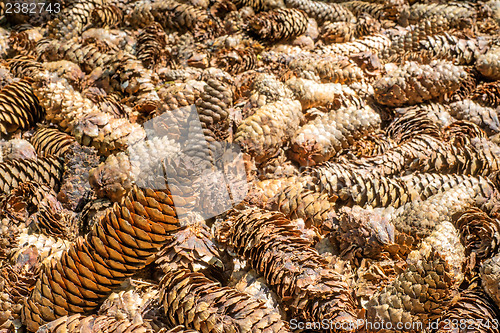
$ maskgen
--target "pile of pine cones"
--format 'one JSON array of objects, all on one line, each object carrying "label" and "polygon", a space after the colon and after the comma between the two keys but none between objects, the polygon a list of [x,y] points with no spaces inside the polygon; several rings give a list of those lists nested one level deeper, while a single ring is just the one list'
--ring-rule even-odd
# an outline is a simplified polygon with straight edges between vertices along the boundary
[{"label": "pile of pine cones", "polygon": [[0,332],[322,332],[500,332],[500,1],[388,0],[4,0],[0,4]]}]

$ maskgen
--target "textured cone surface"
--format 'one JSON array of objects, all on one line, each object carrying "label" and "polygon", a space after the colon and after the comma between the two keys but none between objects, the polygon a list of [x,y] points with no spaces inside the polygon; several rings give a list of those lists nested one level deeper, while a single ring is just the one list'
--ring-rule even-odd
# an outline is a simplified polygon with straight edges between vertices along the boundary
[{"label": "textured cone surface", "polygon": [[460,323],[465,323],[461,326],[463,327],[466,322],[467,330],[469,330],[480,333],[494,333],[499,332],[498,325],[494,324],[500,316],[500,312],[491,299],[480,287],[473,288],[475,289],[462,291],[459,296],[443,315],[438,319],[439,327],[436,333],[455,332],[461,331]]},{"label": "textured cone surface", "polygon": [[162,50],[166,45],[166,36],[160,24],[156,23],[152,25],[145,28],[138,37],[138,43],[137,58],[141,61],[146,68],[150,68],[154,67],[159,60],[162,55]]},{"label": "textured cone surface", "polygon": [[494,81],[496,82],[485,83],[477,87],[471,94],[471,99],[487,107],[496,108],[500,106],[500,81]]},{"label": "textured cone surface", "polygon": [[21,183],[6,197],[2,204],[2,210],[6,216],[8,216],[20,226],[25,225],[36,232],[59,238],[73,239],[77,231],[72,214],[64,209],[59,201],[57,201],[56,194],[48,185],[30,181]]},{"label": "textured cone surface", "polygon": [[291,141],[292,153],[291,157],[302,165],[312,165],[323,162],[330,159],[342,151],[352,145],[359,139],[368,133],[376,129],[380,124],[380,117],[370,106],[361,109],[353,108],[343,108],[331,112],[325,116],[316,118],[299,129],[294,135]]},{"label": "textured cone surface", "polygon": [[40,327],[36,332],[43,333],[68,333],[91,332],[118,333],[152,333],[153,331],[146,324],[140,323],[133,323],[126,319],[117,319],[113,317],[100,315],[94,315],[86,317],[80,314],[70,315],[63,316]]},{"label": "textured cone surface", "polygon": [[482,265],[480,270],[480,274],[482,282],[482,285],[487,294],[492,298],[498,307],[500,307],[500,254],[498,254],[493,257],[485,261]]},{"label": "textured cone surface", "polygon": [[91,21],[94,26],[103,27],[107,27],[111,28],[115,27],[120,24],[123,20],[123,14],[122,10],[118,7],[114,5],[110,4],[106,4],[106,5],[98,7],[93,10],[91,14]]},{"label": "textured cone surface", "polygon": [[[325,54],[327,55],[314,55],[302,57],[300,56],[290,61],[289,67],[297,72],[298,76],[305,72],[310,72],[316,75],[325,83],[332,83],[351,84],[351,83],[363,80],[364,76],[362,69],[351,61],[337,55]],[[344,91],[344,94],[348,96],[351,89],[347,86],[337,86],[337,90]],[[321,89],[317,83],[312,86],[319,90],[318,93],[321,93],[325,88]]]},{"label": "textured cone surface", "polygon": [[63,172],[63,164],[60,159],[53,157],[45,157],[43,158],[33,159],[13,160],[1,163],[0,164],[0,192],[8,194],[13,189],[17,187],[21,182],[32,181],[45,184],[58,191]]},{"label": "textured cone surface", "polygon": [[481,127],[487,134],[491,135],[500,132],[500,122],[498,118],[498,115],[495,109],[491,107],[481,105],[469,99],[463,99],[463,100],[455,102],[449,104],[450,108],[449,110],[450,114],[458,119],[470,121]]},{"label": "textured cone surface", "polygon": [[472,25],[474,23],[477,13],[472,4],[467,2],[462,3],[445,4],[433,3],[419,3],[413,4],[410,8],[409,18],[408,18],[410,25],[419,22],[422,18],[427,17],[438,16],[443,17],[448,20],[451,27],[463,27]]},{"label": "textured cone surface", "polygon": [[278,153],[279,149],[293,134],[298,127],[303,117],[300,102],[286,99],[284,100],[268,104],[256,110],[255,114],[247,118],[239,125],[235,136],[234,141],[242,146],[242,148],[255,157],[257,163],[261,163]]},{"label": "textured cone surface", "polygon": [[75,139],[71,136],[54,128],[40,127],[33,135],[30,140],[38,155],[43,157],[48,156],[64,156],[67,151],[69,150],[70,146],[76,143]]},{"label": "textured cone surface", "polygon": [[89,174],[90,170],[98,165],[99,159],[94,149],[75,144],[69,147],[64,157],[65,161],[65,170],[62,179],[60,189],[57,196],[58,200],[68,209],[74,210],[85,202],[86,198],[91,192],[91,186],[89,182]]},{"label": "textured cone surface", "polygon": [[260,38],[265,40],[274,41],[285,40],[294,38],[306,32],[307,24],[307,16],[302,11],[294,9],[277,9],[269,12],[264,12],[255,16],[249,23],[250,30]]},{"label": "textured cone surface", "polygon": [[308,16],[314,18],[321,26],[325,21],[335,22],[339,21],[344,22],[352,22],[356,21],[356,19],[352,12],[345,8],[339,4],[333,3],[326,3],[318,1],[312,0],[286,0],[285,2],[287,7],[299,9],[305,12]]},{"label": "textured cone surface", "polygon": [[290,332],[287,326],[278,313],[266,307],[263,302],[258,301],[229,287],[222,287],[199,273],[193,273],[186,270],[179,270],[166,274],[160,283],[161,289],[160,298],[166,318],[171,325],[181,325],[201,331],[208,332],[262,332],[266,331],[279,332]]},{"label": "textured cone surface", "polygon": [[487,52],[483,55],[479,56],[476,63],[476,69],[484,76],[489,79],[496,80],[500,80],[500,48],[492,48]]},{"label": "textured cone surface", "polygon": [[24,130],[28,129],[44,117],[44,111],[33,91],[30,84],[26,81],[22,80],[11,84],[3,88],[0,92],[0,131],[5,135],[19,130]]},{"label": "textured cone surface", "polygon": [[219,230],[219,241],[228,245],[245,258],[257,272],[264,276],[268,284],[278,294],[291,316],[310,321],[319,321],[326,319],[352,328],[355,324],[354,303],[348,285],[341,275],[329,268],[323,258],[310,245],[307,240],[301,237],[300,233],[282,214],[258,209],[249,209],[235,213]]},{"label": "textured cone surface", "polygon": [[79,0],[73,2],[59,13],[58,18],[53,23],[52,29],[54,34],[59,37],[70,39],[80,34],[85,26],[90,22],[92,11],[98,6],[103,4],[102,0],[83,1]]},{"label": "textured cone surface", "polygon": [[411,105],[438,98],[442,98],[458,89],[461,81],[468,75],[462,68],[445,61],[434,61],[427,65],[421,65],[415,62],[408,62],[400,68],[380,79],[374,84],[375,98],[379,104],[391,106],[401,106],[407,104]]},{"label": "textured cone surface", "polygon": [[390,284],[381,291],[372,297],[367,305],[367,319],[372,322],[383,320],[394,324],[421,321],[425,324],[430,320],[434,319],[442,313],[442,309],[446,307],[454,292],[463,279],[462,265],[465,261],[464,249],[460,244],[458,232],[450,222],[444,222],[437,228],[435,232],[425,239],[419,250],[412,252],[408,260],[409,267]]},{"label": "textured cone surface", "polygon": [[24,307],[23,318],[29,330],[35,330],[40,326],[59,317],[73,313],[85,313],[95,310],[112,290],[151,261],[161,245],[169,240],[169,234],[179,229],[178,219],[174,208],[172,198],[168,192],[144,190],[135,187],[120,205],[115,203],[84,238],[78,238],[69,249],[63,252],[60,258],[51,260],[44,265],[40,278]]},{"label": "textured cone surface", "polygon": [[478,260],[485,260],[498,253],[500,245],[500,224],[498,218],[492,218],[483,211],[477,208],[470,208],[470,209],[460,212],[454,222],[455,225],[461,234],[461,240],[465,247],[468,256],[474,253]]}]

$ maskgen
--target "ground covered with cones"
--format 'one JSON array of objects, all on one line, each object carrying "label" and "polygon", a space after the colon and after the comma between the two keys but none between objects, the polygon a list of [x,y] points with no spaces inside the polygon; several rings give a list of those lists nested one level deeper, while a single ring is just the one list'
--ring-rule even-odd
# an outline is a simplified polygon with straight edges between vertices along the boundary
[{"label": "ground covered with cones", "polygon": [[8,0],[0,3],[0,332],[218,333],[275,332],[500,332],[500,1],[380,0],[367,1],[269,0]]}]

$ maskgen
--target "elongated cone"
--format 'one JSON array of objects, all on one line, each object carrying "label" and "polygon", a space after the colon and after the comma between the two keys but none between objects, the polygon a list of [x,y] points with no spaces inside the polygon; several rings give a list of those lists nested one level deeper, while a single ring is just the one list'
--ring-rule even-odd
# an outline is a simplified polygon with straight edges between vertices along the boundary
[{"label": "elongated cone", "polygon": [[500,122],[498,118],[497,112],[494,108],[486,106],[481,105],[476,102],[469,99],[466,99],[459,101],[448,104],[450,105],[449,111],[451,115],[460,120],[465,120],[470,121],[481,127],[489,135],[491,135],[500,132]]},{"label": "elongated cone", "polygon": [[355,143],[355,141],[379,127],[381,122],[380,116],[369,105],[361,109],[355,107],[343,108],[333,111],[324,116],[319,117],[308,123],[299,129],[291,140],[291,158],[303,165],[311,166],[329,160]]},{"label": "elongated cone", "polygon": [[342,327],[346,331],[354,331],[356,326],[355,304],[348,285],[341,275],[327,266],[326,262],[311,245],[290,222],[287,218],[280,213],[267,211],[255,208],[250,208],[234,214],[218,228],[218,238],[220,242],[233,248],[235,252],[243,256],[256,271],[264,276],[268,284],[277,294],[291,317],[308,321],[320,322],[325,319],[332,323],[331,327]]},{"label": "elongated cone", "polygon": [[316,53],[323,55],[353,56],[353,55],[365,52],[373,53],[377,54],[391,45],[391,39],[383,34],[375,34],[373,35],[365,36],[355,40],[351,42],[339,43],[323,46],[317,49]]},{"label": "elongated cone", "polygon": [[10,193],[11,190],[17,187],[20,183],[28,181],[33,181],[47,185],[57,191],[59,188],[63,172],[63,164],[60,159],[53,157],[43,157],[45,158],[31,159],[20,159],[11,160],[6,162],[0,163],[0,192],[6,194]]},{"label": "elongated cone", "polygon": [[81,0],[73,1],[66,7],[61,10],[56,20],[53,21],[49,29],[53,34],[59,38],[66,39],[70,39],[80,35],[84,28],[91,20],[91,13],[96,7],[101,5],[105,2],[102,0],[93,0],[89,1]]},{"label": "elongated cone", "polygon": [[235,143],[240,144],[242,148],[252,155],[255,159],[257,163],[261,163],[277,154],[281,146],[288,141],[298,127],[303,118],[302,109],[300,102],[292,100],[287,99],[269,104],[260,108],[251,116],[247,118],[239,125],[234,138]]},{"label": "elongated cone", "polygon": [[500,332],[498,325],[498,318],[500,318],[500,312],[490,297],[478,286],[473,289],[469,289],[461,292],[458,298],[454,299],[453,303],[437,321],[437,325],[432,327],[438,327],[436,333],[460,332],[465,326],[467,330],[480,333],[496,333]]},{"label": "elongated cone", "polygon": [[166,45],[166,36],[161,25],[155,22],[156,23],[147,27],[139,34],[137,44],[138,42],[137,57],[143,64],[147,68],[152,68],[161,60],[162,52]]},{"label": "elongated cone", "polygon": [[476,69],[484,76],[489,79],[494,80],[500,80],[500,47],[495,47],[497,48],[492,48],[487,52],[485,54],[481,55],[477,58],[476,65]]},{"label": "elongated cone", "polygon": [[91,16],[90,20],[93,26],[98,27],[104,27],[113,28],[117,26],[122,23],[123,19],[123,11],[119,7],[112,4],[104,4],[106,5],[97,7],[91,12]]},{"label": "elongated cone", "polygon": [[33,91],[31,84],[24,80],[9,84],[0,91],[0,132],[5,135],[9,134],[18,130],[26,130],[43,119],[45,113]]},{"label": "elongated cone", "polygon": [[[408,260],[408,268],[402,273],[390,284],[371,298],[367,305],[367,321],[373,323],[383,321],[392,323],[394,328],[399,322],[411,328],[412,323],[421,322],[425,326],[430,321],[438,317],[448,305],[453,295],[464,277],[462,269],[465,259],[464,249],[459,240],[459,233],[450,222],[443,222],[432,234],[427,237],[421,245],[419,250],[410,253]],[[375,330],[367,325],[368,331],[374,332]]]},{"label": "elongated cone", "polygon": [[84,205],[88,196],[92,191],[89,181],[89,173],[92,168],[97,167],[99,161],[99,157],[94,149],[74,144],[67,149],[67,152],[64,157],[65,163],[65,170],[62,178],[60,190],[57,195],[58,200],[68,209],[74,210],[81,205]]},{"label": "elongated cone", "polygon": [[179,229],[179,224],[171,195],[168,191],[156,191],[134,187],[122,204],[115,203],[84,238],[78,238],[69,249],[63,252],[60,258],[53,258],[44,264],[40,277],[23,310],[23,320],[29,330],[35,331],[39,326],[63,316],[73,313],[85,313],[95,310],[110,293],[126,279],[152,261],[160,246],[169,240],[169,235]]},{"label": "elongated cone", "polygon": [[419,201],[411,202],[401,207],[393,213],[390,219],[396,230],[396,235],[395,239],[399,246],[398,250],[403,256],[411,250],[416,248],[421,240],[430,235],[436,227],[445,222],[451,222],[455,214],[471,206],[486,206],[491,203],[494,191],[492,184],[484,181],[476,185],[470,184],[461,184],[446,191],[437,194],[424,201]]},{"label": "elongated cone", "polygon": [[37,155],[43,157],[52,155],[53,156],[64,156],[70,147],[72,145],[76,143],[76,141],[72,136],[65,133],[55,128],[45,127],[39,127],[30,139],[30,141],[35,149],[37,153]]},{"label": "elongated cone", "polygon": [[285,3],[288,8],[295,8],[303,11],[310,17],[314,18],[318,23],[318,25],[323,25],[323,23],[327,21],[334,22],[355,22],[356,18],[350,10],[346,8],[339,4],[333,3],[327,3],[319,1],[311,0],[286,0]]},{"label": "elongated cone", "polygon": [[459,27],[464,28],[473,25],[477,16],[477,12],[472,3],[464,2],[456,3],[420,3],[414,4],[410,7],[409,18],[408,18],[410,25],[419,22],[424,18],[435,16],[443,17],[448,20],[451,28]]},{"label": "elongated cone", "polygon": [[36,331],[39,333],[69,333],[92,332],[115,333],[152,333],[155,332],[143,323],[134,323],[126,319],[117,319],[110,316],[97,315],[85,316],[80,314],[70,315],[71,316],[66,315],[61,317],[42,326]]},{"label": "elongated cone", "polygon": [[466,255],[469,256],[474,253],[477,259],[481,261],[490,258],[499,252],[500,242],[500,223],[498,218],[493,218],[489,216],[485,212],[478,208],[470,208],[461,212],[455,217],[454,222],[455,225],[461,234],[461,239],[462,243],[465,247]]},{"label": "elongated cone", "polygon": [[288,325],[283,321],[277,312],[266,307],[264,303],[234,289],[229,287],[222,287],[199,273],[193,273],[184,269],[166,274],[160,283],[161,288],[160,298],[166,318],[171,325],[181,325],[201,331],[206,332],[289,332]]},{"label": "elongated cone", "polygon": [[260,13],[253,17],[249,23],[249,28],[251,32],[255,34],[260,38],[265,40],[274,41],[293,39],[294,38],[305,33],[307,26],[307,17],[302,11],[295,9],[284,9],[279,8],[272,11]]},{"label": "elongated cone", "polygon": [[423,65],[410,61],[398,69],[388,74],[380,79],[374,84],[375,96],[376,101],[383,105],[393,106],[412,105],[438,98],[443,98],[452,93],[459,88],[461,80],[466,78],[467,72],[460,67],[446,61],[433,61],[428,65]]},{"label": "elongated cone", "polygon": [[487,294],[492,298],[498,307],[500,307],[500,254],[498,254],[493,257],[483,262],[483,263],[480,269],[480,276],[482,281],[482,285]]}]

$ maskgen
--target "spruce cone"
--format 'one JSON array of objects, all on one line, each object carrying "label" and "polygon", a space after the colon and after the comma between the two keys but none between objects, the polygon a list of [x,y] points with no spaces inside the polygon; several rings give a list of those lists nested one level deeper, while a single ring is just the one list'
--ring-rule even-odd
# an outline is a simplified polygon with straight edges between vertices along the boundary
[{"label": "spruce cone", "polygon": [[302,108],[299,102],[287,99],[265,105],[257,110],[254,115],[247,118],[239,125],[234,138],[234,142],[241,145],[243,149],[252,155],[255,159],[257,163],[261,163],[277,154],[281,145],[287,141],[297,129],[303,117],[302,112]]},{"label": "spruce cone", "polygon": [[230,86],[232,79],[225,73],[221,73],[221,77],[216,77],[208,79],[207,83],[204,87],[204,89],[196,103],[197,110],[205,136],[211,137],[216,140],[220,141],[226,139],[229,135],[229,127],[230,123],[229,115],[233,102],[233,94]]},{"label": "spruce cone", "polygon": [[68,149],[64,157],[65,161],[65,170],[62,178],[61,185],[57,198],[67,209],[74,210],[78,208],[82,208],[91,192],[91,187],[89,181],[89,174],[90,170],[98,165],[99,159],[96,153],[92,148],[84,147],[75,144]]},{"label": "spruce cone", "polygon": [[327,21],[334,22],[356,22],[356,17],[350,11],[339,4],[333,3],[327,3],[314,0],[286,0],[285,3],[288,8],[293,8],[301,10],[305,12],[309,17],[313,18],[317,21],[318,25],[323,25],[323,23]]},{"label": "spruce cone", "polygon": [[471,208],[457,214],[457,216],[454,220],[455,225],[461,234],[461,239],[462,243],[465,247],[466,255],[469,256],[473,253],[475,254],[476,258],[482,261],[491,257],[499,252],[500,242],[500,223],[498,219],[489,217],[485,212],[477,208]]},{"label": "spruce cone", "polygon": [[391,39],[383,34],[374,34],[376,35],[365,36],[351,42],[333,44],[321,47],[317,49],[316,53],[323,55],[327,55],[350,56],[361,53],[368,52],[375,53],[377,54],[391,45]]},{"label": "spruce cone", "polygon": [[226,267],[222,251],[219,250],[212,240],[209,228],[205,225],[204,221],[197,221],[172,236],[172,240],[163,247],[157,255],[157,258],[154,263],[162,270],[163,274],[176,271],[182,269],[187,269],[193,272],[199,272],[223,282],[228,279],[227,271],[230,267]]},{"label": "spruce cone", "polygon": [[323,106],[330,110],[331,109],[336,109],[343,105],[347,107],[351,106],[361,107],[359,98],[355,91],[347,86],[336,83],[328,83],[324,84],[318,83],[313,80],[309,80],[298,78],[292,78],[286,82],[287,86],[292,90],[295,96],[301,103],[304,111],[311,108]]},{"label": "spruce cone", "polygon": [[498,108],[500,105],[500,81],[494,81],[496,82],[485,83],[476,87],[476,88],[471,94],[471,99],[476,102],[485,106],[493,108]]},{"label": "spruce cone", "polygon": [[76,144],[75,139],[71,136],[55,128],[45,127],[39,127],[31,137],[30,140],[37,153],[37,155],[42,157],[51,156],[64,156],[71,146]]},{"label": "spruce cone", "polygon": [[72,240],[77,232],[74,216],[69,212],[63,209],[61,203],[57,201],[55,192],[49,186],[30,181],[21,183],[6,197],[1,206],[3,213],[21,228],[28,227],[32,230],[50,236]]},{"label": "spruce cone", "polygon": [[449,104],[450,108],[449,109],[450,114],[460,120],[465,120],[470,121],[482,128],[489,135],[491,135],[500,132],[500,122],[496,110],[490,107],[480,105],[473,101],[469,99],[466,99]]},{"label": "spruce cone", "polygon": [[375,99],[381,104],[391,106],[401,106],[407,104],[411,105],[438,98],[443,98],[448,94],[452,93],[459,88],[460,81],[466,78],[467,74],[462,68],[445,61],[434,61],[427,65],[421,65],[415,62],[408,62],[397,70],[382,78],[374,84],[375,94]]},{"label": "spruce cone", "polygon": [[68,250],[64,251],[59,259],[52,259],[44,265],[40,278],[24,307],[23,318],[29,330],[35,331],[41,324],[72,313],[85,313],[95,310],[113,289],[117,287],[126,279],[142,268],[152,260],[160,245],[168,241],[171,233],[179,229],[177,216],[170,193],[165,191],[141,190],[135,186],[121,205],[115,203],[84,238],[78,238]]},{"label": "spruce cone", "polygon": [[487,294],[492,298],[498,307],[500,307],[500,254],[498,254],[493,257],[483,262],[480,271],[480,276],[482,281],[482,285]]},{"label": "spruce cone", "polygon": [[419,52],[427,55],[432,59],[446,59],[452,61],[456,64],[465,64],[469,65],[475,62],[476,58],[480,53],[478,43],[474,40],[461,39],[457,37],[445,33],[441,35],[429,36],[420,42]]},{"label": "spruce cone", "polygon": [[258,14],[249,22],[249,29],[260,38],[265,40],[274,41],[293,39],[294,38],[305,33],[308,23],[307,16],[301,11],[294,9],[277,9],[275,10]]},{"label": "spruce cone", "polygon": [[414,24],[421,21],[424,18],[435,16],[440,16],[445,18],[449,23],[451,28],[464,28],[468,26],[472,26],[475,22],[477,13],[472,3],[464,2],[463,3],[456,2],[454,3],[446,4],[434,3],[418,3],[411,6],[408,19],[410,24]]},{"label": "spruce cone", "polygon": [[103,5],[104,1],[102,0],[78,0],[72,2],[67,6],[61,10],[56,20],[53,21],[49,29],[57,38],[68,39],[68,40],[72,38],[80,35],[86,25],[90,23],[92,11],[98,6]]},{"label": "spruce cone", "polygon": [[70,315],[72,316],[65,315],[40,327],[36,332],[45,333],[68,333],[91,332],[116,333],[124,332],[131,333],[151,333],[154,331],[142,323],[133,323],[126,319],[118,319],[108,316],[102,316],[93,315],[86,317],[80,314]]},{"label": "spruce cone", "polygon": [[116,27],[122,23],[123,19],[123,12],[119,7],[112,4],[104,4],[106,5],[97,7],[92,10],[90,20],[93,26],[97,27],[112,28]]},{"label": "spruce cone", "polygon": [[346,331],[354,331],[356,318],[354,311],[355,306],[348,286],[340,274],[329,268],[323,258],[317,253],[288,220],[282,214],[255,209],[247,209],[230,217],[231,221],[220,226],[218,237],[219,241],[233,248],[236,252],[244,257],[256,271],[264,276],[270,287],[274,289],[293,318],[320,322],[325,319],[332,323],[331,328],[340,326]]},{"label": "spruce cone", "polygon": [[9,84],[0,91],[0,130],[5,136],[18,130],[27,130],[37,122],[43,119],[44,115],[44,111],[34,93],[30,83],[28,81],[23,80]]},{"label": "spruce cone", "polygon": [[357,23],[343,22],[337,22],[337,21],[325,23],[321,29],[321,33],[320,38],[324,40],[327,43],[339,43],[350,42],[358,38],[379,33],[381,29],[381,24],[370,16],[368,15],[362,15],[357,17]]},{"label": "spruce cone", "polygon": [[361,109],[353,107],[349,108],[343,108],[333,111],[326,115],[317,118],[300,128],[294,135],[291,141],[291,157],[302,165],[306,165],[311,166],[328,160],[335,156],[343,150],[354,144],[356,140],[360,138],[379,127],[381,122],[380,117],[372,108],[367,106]]},{"label": "spruce cone", "polygon": [[170,325],[184,325],[189,328],[193,328],[199,331],[208,332],[272,332],[289,332],[287,324],[282,321],[278,313],[267,308],[263,302],[254,299],[229,287],[222,287],[218,284],[208,279],[199,273],[193,273],[182,269],[167,274],[160,283],[161,289],[160,298],[166,318]]},{"label": "spruce cone", "polygon": [[107,94],[103,89],[94,87],[90,87],[82,92],[83,97],[88,98],[97,105],[100,110],[113,116],[116,118],[123,118],[129,115],[130,111],[125,105],[121,104],[119,95],[115,94]]},{"label": "spruce cone", "polygon": [[265,105],[282,100],[292,98],[292,93],[285,84],[278,80],[276,76],[267,74],[260,74],[254,78],[252,90],[250,93],[250,100],[252,104],[256,107],[260,107]]},{"label": "spruce cone", "polygon": [[458,298],[454,300],[450,307],[446,311],[437,321],[437,325],[432,325],[439,328],[435,333],[459,332],[464,330],[464,329],[480,333],[494,333],[498,332],[498,319],[500,316],[500,312],[491,299],[482,289],[477,287],[473,289],[461,292]]},{"label": "spruce cone", "polygon": [[58,191],[63,172],[63,165],[62,161],[54,157],[43,157],[45,158],[14,160],[0,163],[0,192],[6,194],[10,193],[12,189],[16,188],[21,183],[28,181],[33,181],[39,183],[45,184]]},{"label": "spruce cone", "polygon": [[478,57],[476,63],[476,69],[484,76],[489,79],[494,80],[500,80],[500,47],[496,47],[498,48],[493,48],[484,54]]},{"label": "spruce cone", "polygon": [[408,261],[409,267],[391,283],[378,293],[372,297],[367,305],[367,320],[372,323],[383,321],[392,323],[394,328],[400,322],[411,330],[412,324],[421,321],[425,326],[430,321],[437,318],[448,304],[451,297],[463,280],[462,265],[465,261],[464,250],[459,241],[458,231],[448,222],[444,222],[425,240],[420,249],[411,253]]},{"label": "spruce cone", "polygon": [[160,62],[163,54],[163,51],[166,45],[166,35],[161,25],[155,22],[155,23],[145,28],[139,35],[137,39],[138,46],[137,53],[137,58],[143,63],[144,67],[149,68],[153,68],[156,64]]}]

